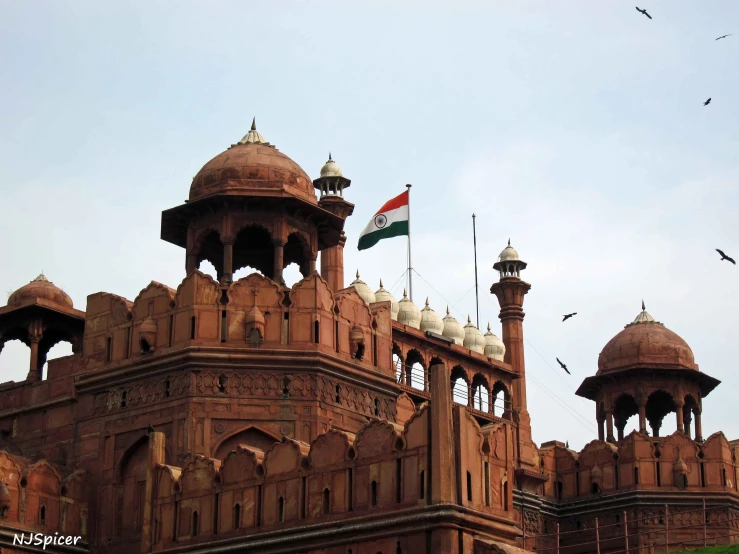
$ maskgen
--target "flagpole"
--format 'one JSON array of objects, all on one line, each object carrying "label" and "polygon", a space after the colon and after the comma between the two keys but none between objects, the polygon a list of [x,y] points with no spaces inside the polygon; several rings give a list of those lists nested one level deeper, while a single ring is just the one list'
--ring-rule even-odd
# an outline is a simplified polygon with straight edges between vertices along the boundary
[{"label": "flagpole", "polygon": [[476,246],[476,227],[475,223],[476,217],[474,213],[472,214],[473,228],[473,234],[474,256],[475,283],[476,297],[476,306],[477,326],[478,330],[480,328],[479,319],[479,298],[478,275],[477,261]]},{"label": "flagpole", "polygon": [[411,246],[411,235],[410,212],[410,190],[412,186],[411,184],[407,184],[406,186],[408,190],[408,273],[409,293],[409,297],[411,301],[413,300],[412,279]]}]

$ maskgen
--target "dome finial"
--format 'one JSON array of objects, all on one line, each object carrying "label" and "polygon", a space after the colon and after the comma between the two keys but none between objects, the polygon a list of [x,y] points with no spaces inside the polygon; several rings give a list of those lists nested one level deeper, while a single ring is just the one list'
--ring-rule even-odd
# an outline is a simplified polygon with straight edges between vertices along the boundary
[{"label": "dome finial", "polygon": [[380,288],[383,288],[383,282],[381,278],[380,279],[379,284],[380,282]]},{"label": "dome finial", "polygon": [[645,303],[642,299],[642,311],[645,311],[646,310],[645,305]]},{"label": "dome finial", "polygon": [[255,117],[254,115],[253,120],[251,126],[251,130],[254,131],[256,131]]},{"label": "dome finial", "polygon": [[469,314],[468,315],[468,324],[472,325],[471,324],[471,318]]},{"label": "dome finial", "polygon": [[328,161],[333,161],[332,158],[331,152],[329,152],[329,156]]},{"label": "dome finial", "polygon": [[450,315],[450,311],[448,305],[446,308],[446,314],[447,316]]},{"label": "dome finial", "polygon": [[491,326],[489,322],[488,321],[487,327],[487,331],[490,332],[491,332]]},{"label": "dome finial", "polygon": [[429,307],[429,301],[428,297],[426,297],[425,304],[426,307]]},{"label": "dome finial", "polygon": [[406,298],[407,296],[407,289],[404,288],[403,293],[403,297]]},{"label": "dome finial", "polygon": [[356,275],[356,279],[359,279],[360,277],[359,271],[357,268]]},{"label": "dome finial", "polygon": [[511,246],[511,242],[509,237],[508,242],[508,246]]}]

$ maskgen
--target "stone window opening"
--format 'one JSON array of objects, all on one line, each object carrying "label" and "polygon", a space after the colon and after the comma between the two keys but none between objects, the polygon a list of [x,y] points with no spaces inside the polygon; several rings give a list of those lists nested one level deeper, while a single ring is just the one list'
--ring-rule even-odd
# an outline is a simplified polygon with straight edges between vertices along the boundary
[{"label": "stone window opening", "polygon": [[377,496],[378,491],[377,490],[377,482],[373,480],[371,483],[371,506],[376,508],[378,499]]},{"label": "stone window opening", "polygon": [[374,415],[377,417],[381,416],[380,415],[380,402],[379,398],[375,398],[374,401]]},{"label": "stone window opening", "polygon": [[261,335],[259,329],[254,328],[250,331],[249,336],[249,341],[250,345],[254,347],[258,346],[261,341]]},{"label": "stone window opening", "polygon": [[359,342],[361,343],[358,343],[356,352],[355,357],[357,360],[362,361],[365,351],[365,346],[364,342]]},{"label": "stone window opening", "polygon": [[227,340],[227,333],[228,329],[227,324],[227,311],[222,309],[221,318],[221,335],[220,342],[224,344]]},{"label": "stone window opening", "polygon": [[591,486],[591,493],[593,494],[597,494],[601,492],[600,489],[599,485],[596,483],[592,483]]},{"label": "stone window opening", "polygon": [[39,521],[41,525],[45,525],[46,523],[46,508],[45,506],[41,506],[40,508]]},{"label": "stone window opening", "polygon": [[122,408],[126,408],[127,404],[127,393],[128,392],[124,391],[121,393],[120,400],[120,407]]},{"label": "stone window opening", "polygon": [[218,391],[221,393],[226,393],[227,391],[227,384],[228,380],[225,374],[221,374],[218,379]]},{"label": "stone window opening", "polygon": [[238,503],[234,505],[233,511],[234,529],[239,529],[240,527],[241,513],[241,505]]},{"label": "stone window opening", "polygon": [[400,503],[402,500],[402,461],[399,457],[396,460],[396,503]]},{"label": "stone window opening", "polygon": [[424,499],[425,497],[425,470],[420,471],[420,482],[419,489],[420,493],[419,495],[420,499]]},{"label": "stone window opening", "polygon": [[727,475],[726,468],[722,468],[722,486],[727,486]]},{"label": "stone window opening", "polygon": [[341,389],[340,385],[337,384],[335,388],[335,403],[337,404],[341,404]]},{"label": "stone window opening", "polygon": [[191,533],[193,537],[198,535],[199,531],[198,511],[194,511],[192,517],[192,533]]},{"label": "stone window opening", "polygon": [[504,511],[508,512],[509,510],[509,484],[507,480],[506,480],[503,485],[503,505]]},{"label": "stone window opening", "polygon": [[557,501],[562,500],[563,494],[563,482],[561,481],[556,481],[555,484],[555,493]]},{"label": "stone window opening", "polygon": [[110,362],[112,358],[112,339],[111,337],[107,337],[106,346],[106,362]]},{"label": "stone window opening", "polygon": [[322,495],[322,513],[327,516],[330,512],[330,490],[327,488],[325,488]]},{"label": "stone window opening", "polygon": [[485,461],[484,464],[485,489],[485,506],[491,506],[490,497],[490,471],[489,462]]},{"label": "stone window opening", "polygon": [[191,318],[191,324],[190,335],[191,340],[194,340],[196,336],[196,316],[193,315]]},{"label": "stone window opening", "polygon": [[140,344],[141,354],[150,352],[151,348],[151,346],[148,341],[144,338],[140,338]]},{"label": "stone window opening", "polygon": [[164,383],[164,394],[165,398],[167,398],[171,396],[171,383],[169,379],[166,379]]},{"label": "stone window opening", "polygon": [[173,344],[174,330],[174,315],[170,315],[169,318],[168,341],[168,345],[170,348]]},{"label": "stone window opening", "polygon": [[637,485],[639,484],[639,469],[638,467],[634,467],[634,472],[633,470],[634,476],[634,484]]},{"label": "stone window opening", "polygon": [[320,339],[320,325],[318,320],[314,321],[314,342],[319,345]]},{"label": "stone window opening", "polygon": [[468,470],[466,473],[467,483],[467,500],[472,503],[472,478],[471,474]]},{"label": "stone window opening", "polygon": [[402,554],[402,550],[401,546],[400,541],[397,541],[396,546],[396,554]]},{"label": "stone window opening", "polygon": [[131,343],[131,328],[130,326],[126,328],[125,340],[124,349],[124,359],[128,359],[130,355]]},{"label": "stone window opening", "polygon": [[278,505],[278,509],[279,513],[278,515],[279,519],[279,522],[284,522],[285,520],[285,502],[283,497],[279,497]]}]

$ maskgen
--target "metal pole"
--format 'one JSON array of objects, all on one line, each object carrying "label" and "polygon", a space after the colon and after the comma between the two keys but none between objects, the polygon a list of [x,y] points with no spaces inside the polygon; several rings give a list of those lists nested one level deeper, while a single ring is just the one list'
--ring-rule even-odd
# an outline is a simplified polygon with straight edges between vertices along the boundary
[{"label": "metal pole", "polygon": [[707,524],[706,503],[704,498],[703,501],[703,543],[704,549],[707,545]]},{"label": "metal pole", "polygon": [[410,190],[412,186],[411,184],[407,184],[406,186],[408,190],[408,272],[409,292],[409,296],[411,301],[413,300],[412,281],[412,274],[411,251],[411,232],[410,209]]},{"label": "metal pole", "polygon": [[665,504],[665,552],[669,552],[669,516],[668,505]]},{"label": "metal pole", "polygon": [[600,554],[599,530],[598,522],[598,518],[595,518],[595,522],[596,540],[596,550],[597,554]]},{"label": "metal pole", "polygon": [[626,554],[630,553],[629,552],[628,528],[627,512],[625,511],[623,512],[624,520],[624,524],[625,546],[625,550]]},{"label": "metal pole", "polygon": [[479,298],[478,275],[477,261],[476,248],[476,225],[475,223],[476,217],[474,213],[472,214],[473,226],[473,234],[474,256],[475,281],[476,299],[476,312],[477,328],[480,329],[479,314]]},{"label": "metal pole", "polygon": [[560,554],[560,525],[558,522],[556,525],[556,554]]}]

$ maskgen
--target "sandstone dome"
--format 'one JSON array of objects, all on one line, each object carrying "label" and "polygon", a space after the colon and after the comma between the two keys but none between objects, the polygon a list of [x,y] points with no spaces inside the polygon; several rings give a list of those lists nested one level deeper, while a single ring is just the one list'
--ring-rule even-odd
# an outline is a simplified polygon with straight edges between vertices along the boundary
[{"label": "sandstone dome", "polygon": [[33,301],[39,299],[47,300],[73,309],[73,302],[69,295],[57,287],[41,273],[37,278],[12,293],[8,299],[7,305],[11,307],[19,306],[26,302]]}]

